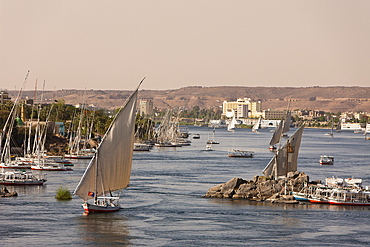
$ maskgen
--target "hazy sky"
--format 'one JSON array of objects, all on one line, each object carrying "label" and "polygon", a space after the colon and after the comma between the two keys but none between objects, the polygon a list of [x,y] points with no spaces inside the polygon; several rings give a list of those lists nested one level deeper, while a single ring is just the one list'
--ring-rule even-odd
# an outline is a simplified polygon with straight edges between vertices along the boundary
[{"label": "hazy sky", "polygon": [[370,86],[370,1],[326,0],[252,0],[181,0],[100,0],[0,0],[0,89],[19,89],[28,70],[31,70],[26,90],[32,89],[37,78],[40,84],[46,79],[46,89],[134,89],[143,76],[148,77],[140,89],[173,89],[189,86],[319,86]]}]

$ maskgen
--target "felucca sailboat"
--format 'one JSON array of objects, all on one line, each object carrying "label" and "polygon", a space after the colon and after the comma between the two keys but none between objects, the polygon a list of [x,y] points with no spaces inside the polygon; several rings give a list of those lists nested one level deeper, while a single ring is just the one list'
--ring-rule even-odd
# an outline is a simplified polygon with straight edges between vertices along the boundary
[{"label": "felucca sailboat", "polygon": [[287,140],[285,144],[280,147],[277,152],[263,171],[265,176],[273,176],[275,180],[280,176],[286,176],[288,172],[293,172],[297,171],[298,152],[299,152],[300,145],[303,132],[304,126],[302,126],[296,130],[294,134]]},{"label": "felucca sailboat", "polygon": [[283,129],[283,125],[284,121],[282,119],[279,124],[276,128],[273,134],[269,144],[270,146],[270,150],[276,150],[277,148],[277,144],[280,142],[282,134]]},{"label": "felucca sailboat", "polygon": [[102,140],[74,192],[77,195],[84,201],[83,206],[86,213],[95,212],[109,212],[120,210],[119,200],[119,196],[113,196],[111,192],[117,192],[129,186],[132,163],[136,111],[137,97],[139,87],[145,78],[140,83],[137,89],[135,90],[115,117]]}]

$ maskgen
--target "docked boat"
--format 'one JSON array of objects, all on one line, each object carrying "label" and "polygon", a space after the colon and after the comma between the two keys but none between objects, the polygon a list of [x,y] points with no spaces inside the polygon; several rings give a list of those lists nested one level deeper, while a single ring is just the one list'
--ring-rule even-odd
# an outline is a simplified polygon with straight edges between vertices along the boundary
[{"label": "docked boat", "polygon": [[2,173],[0,173],[0,184],[3,185],[42,185],[47,181],[45,178],[45,174],[34,174],[30,172],[9,171]]},{"label": "docked boat", "polygon": [[181,145],[177,143],[171,142],[173,143],[169,143],[165,142],[167,143],[154,143],[156,144],[153,146],[157,147],[181,147]]},{"label": "docked boat", "polygon": [[71,171],[74,169],[70,167],[66,167],[62,164],[56,163],[48,163],[46,164],[40,164],[32,165],[31,168],[33,170],[53,171]]},{"label": "docked boat", "polygon": [[228,157],[239,158],[252,158],[254,156],[254,152],[253,151],[249,151],[233,149],[228,151]]},{"label": "docked boat", "polygon": [[321,155],[319,161],[320,165],[333,165],[334,163],[334,158],[333,156]]},{"label": "docked boat", "polygon": [[326,185],[310,185],[305,187],[299,192],[294,192],[292,193],[295,199],[301,201],[308,201],[312,203],[328,204],[339,205],[362,206],[370,206],[370,191],[362,187],[362,179],[354,178],[350,178],[344,179],[331,177],[333,178],[326,178]]},{"label": "docked boat", "polygon": [[74,166],[74,164],[70,161],[66,159],[61,156],[44,156],[41,158],[45,160],[45,162],[59,163],[64,165],[65,166]]},{"label": "docked boat", "polygon": [[329,204],[338,205],[359,206],[370,206],[370,191],[366,191],[361,189],[347,189],[337,188],[339,189],[334,189],[331,191],[331,195],[329,196],[328,201]]},{"label": "docked boat", "polygon": [[134,147],[133,151],[150,151],[151,147],[150,145],[143,143],[134,143]]},{"label": "docked boat", "polygon": [[92,153],[84,153],[82,154],[65,154],[64,158],[65,157],[67,159],[90,159],[92,158],[94,154]]},{"label": "docked boat", "polygon": [[119,202],[119,196],[113,196],[112,193],[117,192],[129,186],[131,172],[133,152],[135,123],[138,87],[131,95],[120,110],[116,115],[98,147],[94,156],[91,160],[74,192],[77,195],[84,201],[82,205],[85,213],[96,212],[110,212],[117,211],[121,208]]},{"label": "docked boat", "polygon": [[32,163],[20,162],[11,162],[9,163],[0,163],[0,168],[11,169],[31,169]]}]

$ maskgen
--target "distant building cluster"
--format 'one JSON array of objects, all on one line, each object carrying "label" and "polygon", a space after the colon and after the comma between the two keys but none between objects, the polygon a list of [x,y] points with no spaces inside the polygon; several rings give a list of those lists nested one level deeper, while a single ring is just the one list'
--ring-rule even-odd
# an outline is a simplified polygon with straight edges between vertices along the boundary
[{"label": "distant building cluster", "polygon": [[5,104],[10,101],[11,101],[11,97],[10,99],[9,94],[8,92],[4,90],[0,90],[0,104]]},{"label": "distant building cluster", "polygon": [[222,116],[230,118],[234,115],[237,119],[244,118],[257,118],[261,117],[264,119],[282,119],[286,115],[286,111],[278,111],[267,109],[269,110],[262,110],[262,101],[253,101],[249,98],[240,98],[235,101],[224,101],[222,108],[223,109]]}]

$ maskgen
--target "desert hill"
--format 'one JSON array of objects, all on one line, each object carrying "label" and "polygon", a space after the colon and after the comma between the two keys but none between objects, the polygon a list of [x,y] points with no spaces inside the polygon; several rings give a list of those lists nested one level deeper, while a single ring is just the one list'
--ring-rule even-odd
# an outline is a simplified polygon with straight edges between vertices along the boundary
[{"label": "desert hill", "polygon": [[[212,87],[191,86],[173,90],[140,90],[139,95],[140,99],[151,99],[157,108],[165,108],[169,106],[176,107],[186,107],[191,108],[195,106],[210,108],[219,108],[224,100],[230,101],[234,101],[238,98],[248,98],[261,101],[263,109],[283,110],[287,108],[290,101],[290,109],[322,110],[332,112],[359,111],[370,112],[370,87],[268,87],[238,87],[234,86]],[[112,109],[119,108],[132,91],[124,90],[68,90],[65,89],[61,90],[44,92],[44,99],[48,101],[52,101],[60,99],[64,99],[66,103],[74,105],[85,102],[89,104],[93,104],[101,108]],[[22,97],[34,98],[34,91],[25,91]],[[14,91],[8,91],[13,99],[17,93]],[[42,94],[39,91],[37,95]]]}]

